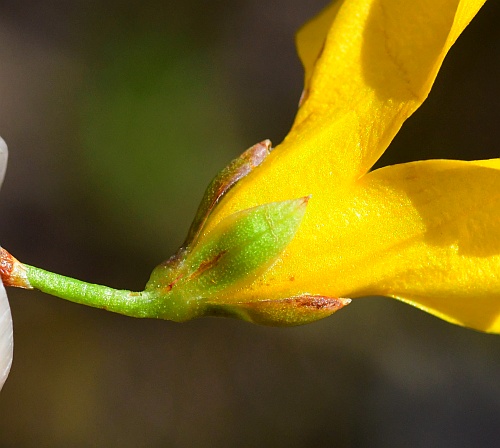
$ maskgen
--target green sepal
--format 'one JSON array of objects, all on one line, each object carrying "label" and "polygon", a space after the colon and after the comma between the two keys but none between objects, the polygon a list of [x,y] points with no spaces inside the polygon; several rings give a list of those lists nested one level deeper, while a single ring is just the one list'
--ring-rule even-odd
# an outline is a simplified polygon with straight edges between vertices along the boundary
[{"label": "green sepal", "polygon": [[257,324],[269,326],[278,326],[283,327],[307,324],[327,317],[350,303],[350,299],[305,294],[299,296],[280,299],[273,299],[263,300],[241,303],[233,303],[227,304],[213,303],[207,304],[207,315],[218,316],[233,317]]},{"label": "green sepal", "polygon": [[219,172],[215,178],[211,181],[206,190],[184,243],[182,247],[187,247],[193,243],[199,236],[211,212],[219,201],[229,190],[233,186],[241,179],[247,175],[263,162],[271,150],[271,141],[267,139],[252,146],[235,159],[227,166]]},{"label": "green sepal", "polygon": [[157,316],[165,319],[181,321],[210,313],[208,309],[217,302],[217,296],[222,293],[226,296],[245,284],[249,284],[260,274],[273,264],[293,238],[303,218],[309,197],[286,201],[266,204],[238,212],[224,219],[209,233],[200,237],[194,246],[181,250],[177,256],[156,268],[152,274],[145,291],[152,296],[158,305]]}]

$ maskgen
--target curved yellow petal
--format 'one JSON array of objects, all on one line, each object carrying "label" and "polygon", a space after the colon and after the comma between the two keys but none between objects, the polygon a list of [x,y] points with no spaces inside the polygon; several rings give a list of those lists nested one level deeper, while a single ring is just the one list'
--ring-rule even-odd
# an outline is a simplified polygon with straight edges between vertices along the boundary
[{"label": "curved yellow petal", "polygon": [[329,219],[328,210],[334,209],[339,195],[369,169],[388,144],[407,116],[422,102],[449,47],[482,4],[483,0],[413,0],[409,2],[397,0],[344,0],[340,5],[329,31],[323,51],[315,67],[311,85],[311,93],[300,109],[294,127],[283,143],[278,146],[259,167],[236,185],[219,204],[210,219],[207,231],[229,214],[264,203],[293,199],[311,194],[313,198],[308,208],[308,216],[317,207],[322,209],[315,214],[322,222]]},{"label": "curved yellow petal", "polygon": [[301,27],[296,36],[296,42],[297,52],[304,68],[304,92],[303,97],[307,97],[310,82],[314,69],[314,67],[324,47],[326,37],[330,28],[343,1],[339,0],[333,2],[329,5],[319,14]]},{"label": "curved yellow petal", "polygon": [[[449,321],[488,332],[500,333],[500,159],[486,161],[470,162],[436,160],[399,165],[381,169],[367,175],[362,182],[369,191],[375,191],[380,200],[371,202],[377,211],[383,209],[382,221],[394,219],[389,215],[404,212],[407,218],[412,215],[413,224],[399,230],[398,241],[393,240],[371,263],[372,284],[366,286],[365,292],[393,296]],[[379,237],[392,239],[382,228],[373,229]],[[387,198],[402,197],[388,205]]]},{"label": "curved yellow petal", "polygon": [[277,263],[255,282],[238,291],[234,301],[250,301],[292,296],[305,293],[335,297],[360,297],[370,295],[384,295],[397,297],[447,320],[484,331],[500,333],[500,160],[473,162],[435,160],[391,166],[370,173],[350,188],[338,190],[332,186],[327,186],[325,194],[331,196],[327,210],[321,208],[324,197],[311,199],[303,222],[296,236]]},{"label": "curved yellow petal", "polygon": [[[328,146],[323,149],[323,156],[335,159],[335,165],[343,168],[341,173],[355,178],[367,172],[384,151],[407,117],[413,113],[426,98],[447,51],[483,4],[485,0],[344,0],[333,4],[307,26],[298,37],[298,48],[306,69],[306,93],[288,140],[307,139],[309,134],[348,134],[356,138],[347,140],[344,145],[335,147],[335,151],[328,151]],[[333,17],[333,22],[325,34],[326,27]],[[321,35],[325,41],[320,45]]]},{"label": "curved yellow petal", "polygon": [[[396,0],[346,0],[342,2],[329,31],[324,49],[315,67],[311,83],[311,93],[300,109],[293,128],[283,143],[278,146],[258,169],[240,181],[220,204],[212,219],[214,226],[223,216],[264,203],[292,199],[311,194],[315,197],[324,195],[325,186],[330,185],[338,192],[347,184],[353,182],[368,170],[389,143],[403,122],[422,102],[448,49],[483,2],[475,0],[413,0],[407,3]],[[328,198],[325,207],[332,207]],[[388,53],[389,43],[393,49]]]}]

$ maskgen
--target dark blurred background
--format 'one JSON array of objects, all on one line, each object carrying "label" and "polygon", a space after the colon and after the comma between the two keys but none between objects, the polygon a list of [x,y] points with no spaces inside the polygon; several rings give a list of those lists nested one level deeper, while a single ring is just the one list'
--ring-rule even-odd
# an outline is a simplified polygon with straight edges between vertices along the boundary
[{"label": "dark blurred background", "polygon": [[[290,127],[301,91],[302,71],[292,43],[295,30],[328,2],[324,0],[158,1],[70,1],[0,0],[0,132],[10,147],[9,169],[0,197],[0,242],[22,261],[85,280],[126,289],[142,290],[152,268],[173,253],[184,237],[204,189],[213,175],[247,146],[268,137],[277,145]],[[208,319],[182,324],[129,318],[72,304],[39,293],[9,290],[15,333],[15,359],[11,374],[0,396],[0,446],[5,447],[212,447],[430,447],[492,447],[500,440],[500,338],[453,326],[391,299],[374,298],[358,300],[331,318],[308,326],[289,329],[264,328],[233,320]],[[498,158],[500,2],[489,1],[449,54],[429,99],[402,130],[380,164],[430,158]]]}]

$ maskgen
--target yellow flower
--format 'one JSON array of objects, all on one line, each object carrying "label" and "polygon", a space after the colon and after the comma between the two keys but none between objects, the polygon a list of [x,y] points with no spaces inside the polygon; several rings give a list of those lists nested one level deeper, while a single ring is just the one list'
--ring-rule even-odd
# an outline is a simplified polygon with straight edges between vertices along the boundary
[{"label": "yellow flower", "polygon": [[151,317],[182,321],[201,316],[231,316],[267,325],[297,325],[326,317],[349,303],[351,298],[373,295],[394,297],[451,322],[492,333],[500,333],[500,159],[471,162],[435,160],[396,165],[369,172],[404,122],[424,102],[448,49],[484,3],[480,0],[337,0],[298,33],[298,49],[305,68],[305,86],[295,123],[283,143],[271,151],[271,141],[265,140],[253,146],[221,172],[209,185],[184,245],[174,256],[154,269],[143,293],[88,284],[20,263],[0,247],[4,284],[41,290],[69,300],[137,317]]},{"label": "yellow flower", "polygon": [[305,295],[354,298],[371,295],[382,295],[396,298],[451,322],[488,332],[500,333],[500,159],[472,162],[446,160],[430,160],[391,166],[369,172],[405,121],[426,98],[447,51],[483,4],[482,0],[345,0],[334,2],[300,31],[297,37],[298,52],[305,67],[305,87],[300,108],[292,128],[285,140],[256,168],[234,186],[221,200],[210,215],[203,231],[204,236],[225,218],[235,213],[263,204],[311,196],[303,220],[294,237],[273,265],[252,282],[231,290],[223,303],[246,303]]}]

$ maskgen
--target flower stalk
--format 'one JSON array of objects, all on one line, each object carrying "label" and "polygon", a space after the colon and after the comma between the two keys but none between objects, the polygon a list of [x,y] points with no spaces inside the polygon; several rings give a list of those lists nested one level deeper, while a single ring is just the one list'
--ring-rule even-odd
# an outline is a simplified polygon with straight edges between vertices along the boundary
[{"label": "flower stalk", "polygon": [[150,315],[148,293],[144,292],[134,292],[126,290],[120,290],[101,285],[89,283],[54,273],[29,265],[24,265],[30,286],[43,292],[73,302],[107,310],[129,316],[134,317],[156,317]]},{"label": "flower stalk", "polygon": [[[250,283],[273,264],[292,240],[302,221],[310,198],[304,197],[298,199],[266,204],[236,213],[224,220],[210,232],[205,235],[202,231],[205,219],[201,217],[200,228],[193,231],[196,241],[180,249],[176,255],[154,269],[144,291],[140,292],[114,289],[106,286],[89,283],[54,273],[20,262],[4,249],[0,247],[0,271],[4,284],[29,289],[35,289],[69,301],[115,312],[132,317],[158,318],[180,322],[203,316],[219,316],[234,317],[259,324],[284,326],[304,324],[327,316],[348,304],[351,300],[305,294],[292,297],[257,298],[245,301],[233,300],[242,284]],[[212,207],[207,207],[208,215]]]},{"label": "flower stalk", "polygon": [[37,289],[45,293],[77,303],[108,310],[135,317],[144,317],[144,305],[147,301],[145,293],[114,289],[106,286],[89,283],[51,272],[29,265],[21,263],[4,248],[0,248],[0,274],[4,285],[17,287],[25,289]]}]

